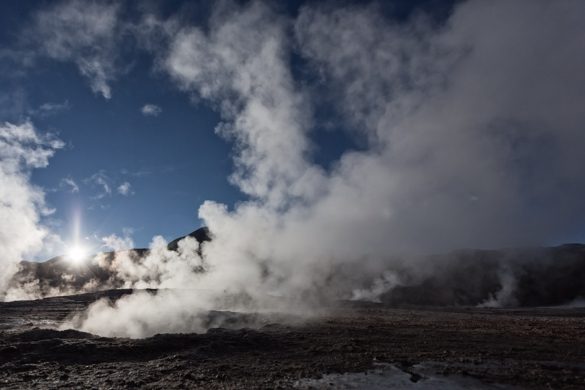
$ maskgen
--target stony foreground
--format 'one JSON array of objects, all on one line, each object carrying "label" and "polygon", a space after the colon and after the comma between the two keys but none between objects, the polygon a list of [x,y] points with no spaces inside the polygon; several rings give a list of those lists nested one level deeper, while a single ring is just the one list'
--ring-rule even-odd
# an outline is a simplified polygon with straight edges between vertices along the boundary
[{"label": "stony foreground", "polygon": [[[374,304],[348,304],[323,316],[292,325],[272,323],[256,329],[211,329],[205,334],[184,334],[160,335],[140,340],[104,338],[72,330],[59,331],[50,329],[71,313],[84,308],[100,294],[88,294],[70,297],[0,304],[0,388],[240,388],[343,387],[328,374],[366,371],[385,363],[408,376],[413,388],[423,388],[430,369],[438,377],[472,379],[486,388],[585,388],[585,309],[533,309],[507,310],[464,308],[450,309],[392,308]],[[127,292],[110,292],[113,298]]]}]

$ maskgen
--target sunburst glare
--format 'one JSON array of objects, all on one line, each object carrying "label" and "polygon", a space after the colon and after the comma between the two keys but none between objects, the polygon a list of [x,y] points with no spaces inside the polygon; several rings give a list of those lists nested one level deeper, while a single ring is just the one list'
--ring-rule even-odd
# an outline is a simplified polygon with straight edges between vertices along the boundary
[{"label": "sunburst glare", "polygon": [[69,248],[67,252],[67,259],[71,262],[76,264],[80,263],[85,259],[86,259],[89,253],[86,247],[83,246],[78,244],[75,244],[70,247]]}]

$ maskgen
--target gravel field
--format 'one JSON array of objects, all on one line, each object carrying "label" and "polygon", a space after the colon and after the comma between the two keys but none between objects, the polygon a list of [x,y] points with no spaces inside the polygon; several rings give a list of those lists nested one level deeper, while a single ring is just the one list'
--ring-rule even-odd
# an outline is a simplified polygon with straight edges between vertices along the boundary
[{"label": "gravel field", "polygon": [[322,316],[285,323],[272,323],[270,318],[259,318],[257,329],[238,328],[238,313],[230,313],[230,328],[213,328],[204,334],[166,334],[144,339],[105,338],[72,330],[55,330],[62,320],[104,295],[114,299],[131,291],[111,291],[32,301],[0,303],[0,388],[203,388],[207,389],[254,388],[381,388],[392,385],[416,388],[440,388],[439,383],[447,384],[443,388],[585,388],[585,309],[567,308],[510,309],[390,307],[379,304],[346,303]]}]

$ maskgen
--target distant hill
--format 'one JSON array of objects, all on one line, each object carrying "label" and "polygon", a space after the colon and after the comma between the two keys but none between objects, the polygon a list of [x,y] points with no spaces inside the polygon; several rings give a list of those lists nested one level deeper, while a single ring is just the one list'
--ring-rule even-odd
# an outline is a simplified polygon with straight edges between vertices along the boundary
[{"label": "distant hill", "polygon": [[[585,303],[585,244],[566,244],[561,246],[494,250],[459,250],[446,254],[389,260],[386,268],[377,275],[364,275],[361,263],[356,261],[348,270],[332,271],[332,279],[340,280],[354,300],[369,300],[394,305],[471,306],[505,307],[550,306],[581,302]],[[22,262],[20,270],[13,279],[13,286],[23,286],[36,296],[52,296],[119,288],[124,287],[124,281],[119,279],[106,267],[115,259],[116,252],[101,253],[101,262],[86,262],[75,266],[60,255],[45,262]],[[179,241],[186,237],[194,237],[201,245],[213,239],[207,228],[201,228],[189,234],[171,241],[168,245],[168,250],[177,251]],[[138,248],[125,253],[138,264],[148,253],[148,249]]]},{"label": "distant hill", "polygon": [[[22,261],[19,270],[11,282],[12,287],[23,286],[28,293],[40,297],[70,294],[81,291],[85,292],[124,287],[124,281],[117,278],[118,277],[102,264],[111,264],[117,254],[125,253],[136,262],[140,262],[150,251],[146,248],[136,248],[131,250],[115,252],[111,251],[100,253],[101,264],[91,261],[82,261],[78,264],[73,264],[64,256],[57,256],[44,262]],[[178,251],[178,242],[186,237],[194,237],[200,244],[211,240],[210,232],[205,226],[186,235],[173,240],[167,246],[168,250]],[[97,254],[91,254],[86,260],[94,258]]]},{"label": "distant hill", "polygon": [[202,227],[190,233],[186,236],[182,236],[170,242],[167,247],[170,250],[176,251],[178,248],[178,243],[183,239],[188,236],[196,239],[200,243],[211,241],[211,233],[207,227]]},{"label": "distant hill", "polygon": [[430,269],[420,275],[410,270],[398,270],[398,276],[403,275],[404,285],[398,286],[381,296],[382,301],[392,304],[437,305],[460,305],[464,306],[479,305],[498,307],[519,307],[552,306],[575,303],[585,298],[585,244],[566,244],[554,247],[494,250],[472,250],[458,251],[443,255],[432,256],[423,261]]}]

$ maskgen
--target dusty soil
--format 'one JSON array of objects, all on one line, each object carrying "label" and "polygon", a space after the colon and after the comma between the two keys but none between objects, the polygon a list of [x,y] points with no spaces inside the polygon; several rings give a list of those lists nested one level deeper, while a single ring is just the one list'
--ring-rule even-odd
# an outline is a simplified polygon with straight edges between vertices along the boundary
[{"label": "dusty soil", "polygon": [[[437,375],[473,377],[486,384],[499,384],[530,388],[585,388],[585,309],[536,309],[506,310],[467,308],[393,308],[376,304],[345,304],[324,316],[293,325],[280,323],[267,324],[257,329],[211,329],[205,334],[167,334],[139,340],[106,338],[71,330],[61,331],[50,329],[73,312],[81,310],[104,292],[68,297],[0,304],[0,388],[206,388],[292,388],[301,378],[318,378],[325,374],[366,371],[381,362],[393,364],[409,375],[414,384],[422,378],[410,368],[419,363],[431,363]],[[104,293],[114,298],[129,291]]]}]

